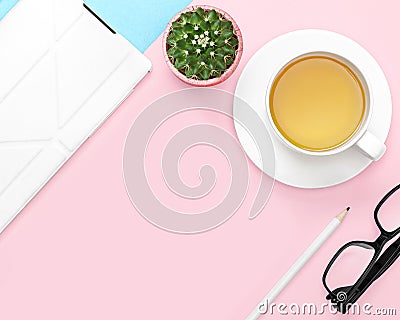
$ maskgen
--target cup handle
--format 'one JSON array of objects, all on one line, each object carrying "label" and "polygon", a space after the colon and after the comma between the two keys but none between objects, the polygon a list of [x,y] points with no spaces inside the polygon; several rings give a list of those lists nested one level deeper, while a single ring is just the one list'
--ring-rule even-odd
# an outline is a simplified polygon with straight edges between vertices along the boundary
[{"label": "cup handle", "polygon": [[374,135],[368,131],[366,131],[364,135],[361,138],[356,144],[362,153],[372,160],[377,161],[382,157],[386,150],[386,146]]}]

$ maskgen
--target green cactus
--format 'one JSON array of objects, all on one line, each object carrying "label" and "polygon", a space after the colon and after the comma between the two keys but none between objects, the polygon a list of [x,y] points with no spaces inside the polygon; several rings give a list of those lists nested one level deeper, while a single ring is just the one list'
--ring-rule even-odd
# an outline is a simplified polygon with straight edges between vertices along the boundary
[{"label": "green cactus", "polygon": [[178,70],[188,78],[200,80],[206,80],[220,77],[234,62],[238,46],[238,39],[231,21],[227,20],[224,16],[213,9],[209,10],[198,7],[195,11],[183,13],[177,20],[173,22],[170,32],[167,38],[167,53],[170,60]]}]

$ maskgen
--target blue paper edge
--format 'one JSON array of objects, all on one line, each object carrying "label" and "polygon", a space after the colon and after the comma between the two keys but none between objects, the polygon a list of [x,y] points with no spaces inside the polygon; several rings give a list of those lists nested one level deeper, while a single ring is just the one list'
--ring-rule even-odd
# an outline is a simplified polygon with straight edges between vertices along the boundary
[{"label": "blue paper edge", "polygon": [[[150,0],[142,0],[145,4],[140,6],[142,11],[153,10],[154,12],[159,14],[159,19],[156,25],[150,27],[147,31],[141,30],[137,33],[133,33],[118,16],[123,16],[121,15],[127,12],[121,11],[118,14],[118,7],[112,7],[113,2],[109,0],[85,0],[85,4],[89,7],[118,33],[124,37],[140,51],[143,53],[163,32],[169,20],[178,12],[183,9],[191,3],[191,0],[180,0],[158,1],[161,2],[159,6]],[[19,0],[0,0],[0,20],[5,17],[10,10],[17,4]],[[133,6],[135,5],[135,1],[126,1],[126,7]],[[107,12],[111,12],[112,9],[113,14],[109,17],[107,16]],[[145,3],[150,3],[149,9],[145,7],[149,5],[148,4]],[[164,3],[164,7],[159,7]]]}]

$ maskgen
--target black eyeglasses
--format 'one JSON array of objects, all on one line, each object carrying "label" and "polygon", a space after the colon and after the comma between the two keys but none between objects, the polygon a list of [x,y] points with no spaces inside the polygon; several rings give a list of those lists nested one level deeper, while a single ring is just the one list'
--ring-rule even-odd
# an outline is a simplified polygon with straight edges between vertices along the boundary
[{"label": "black eyeglasses", "polygon": [[[352,241],[341,247],[333,257],[325,270],[322,278],[323,284],[328,292],[327,298],[341,313],[347,313],[352,304],[354,304],[373,282],[379,278],[396,260],[400,254],[400,238],[396,239],[400,232],[400,191],[396,196],[391,197],[400,188],[399,184],[383,197],[374,210],[374,219],[380,231],[380,235],[374,242],[362,241]],[[395,240],[384,251],[383,249],[391,240]]]}]

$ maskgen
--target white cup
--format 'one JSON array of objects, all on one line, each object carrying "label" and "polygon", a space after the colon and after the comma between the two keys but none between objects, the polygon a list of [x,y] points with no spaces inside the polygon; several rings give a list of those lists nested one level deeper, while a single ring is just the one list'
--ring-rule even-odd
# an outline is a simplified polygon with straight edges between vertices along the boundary
[{"label": "white cup", "polygon": [[[282,142],[290,148],[300,153],[316,156],[324,156],[336,154],[344,151],[350,148],[355,147],[365,156],[374,161],[378,160],[382,157],[386,150],[386,146],[372,133],[367,129],[370,122],[374,106],[373,100],[368,79],[352,62],[339,55],[327,52],[311,52],[298,56],[285,62],[277,69],[268,85],[266,98],[267,112],[271,125],[276,135],[280,138]],[[322,56],[320,55],[333,58],[340,61],[349,67],[356,75],[362,84],[365,94],[365,109],[363,118],[356,131],[349,140],[335,148],[329,150],[317,151],[312,151],[303,149],[295,145],[284,137],[274,123],[271,113],[269,102],[270,93],[275,79],[281,71],[283,69],[289,64],[303,57],[310,56]]]}]

